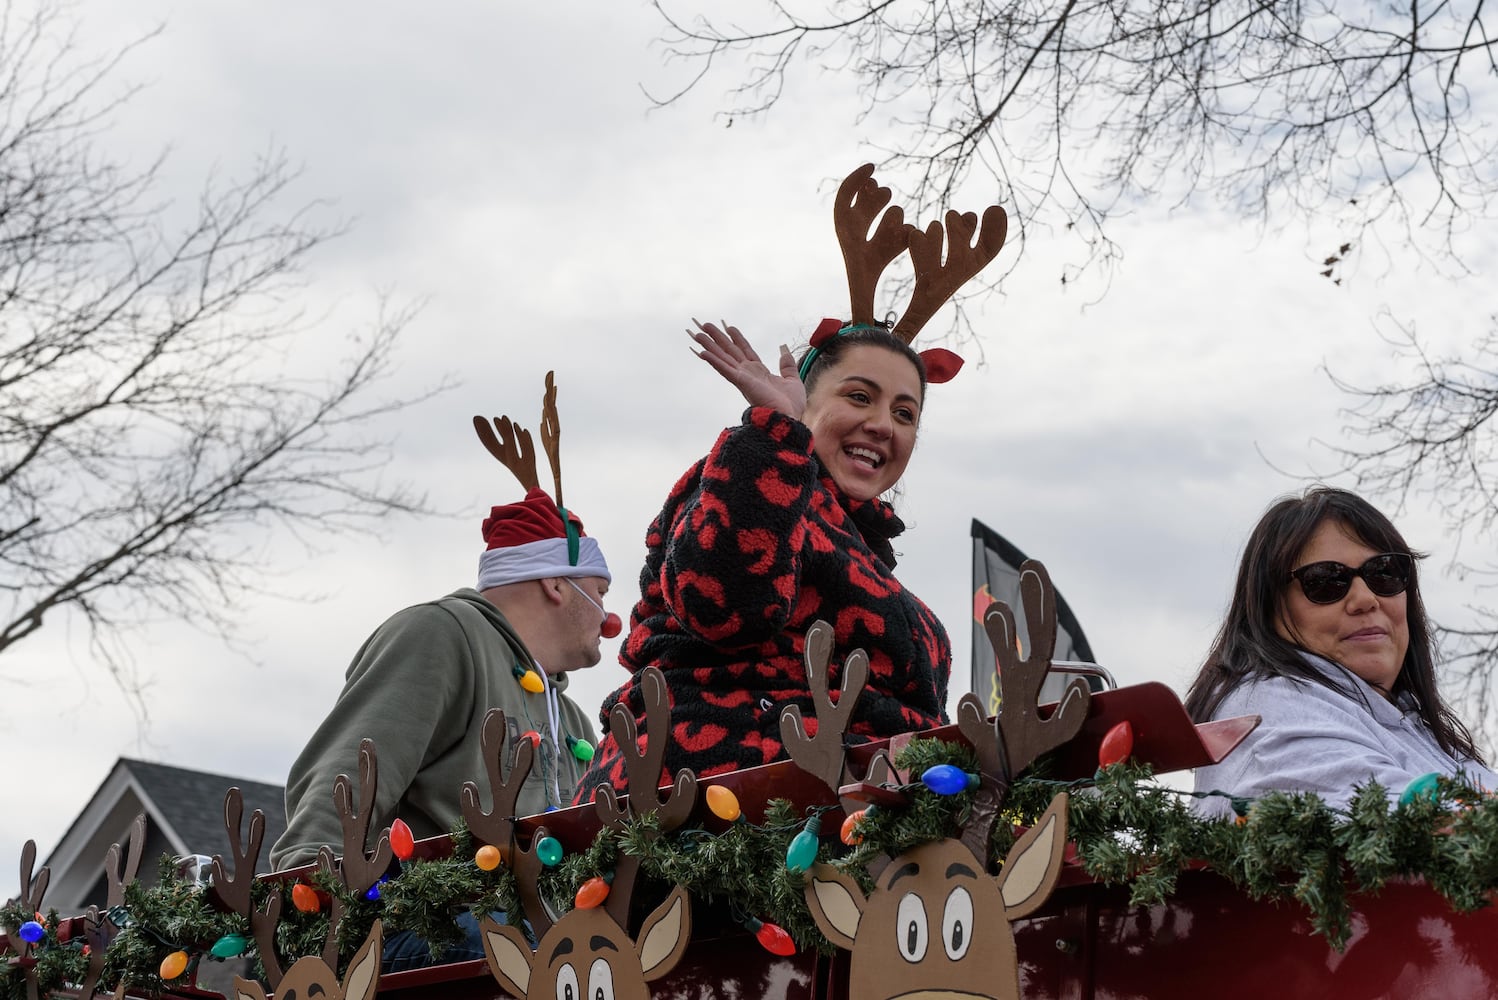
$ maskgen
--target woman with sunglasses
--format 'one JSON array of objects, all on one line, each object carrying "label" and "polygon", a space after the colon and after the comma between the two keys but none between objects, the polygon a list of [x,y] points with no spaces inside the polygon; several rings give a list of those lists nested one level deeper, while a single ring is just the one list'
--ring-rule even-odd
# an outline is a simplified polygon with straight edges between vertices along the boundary
[{"label": "woman with sunglasses", "polygon": [[[1186,706],[1195,722],[1258,714],[1262,724],[1222,763],[1196,771],[1196,788],[1252,798],[1273,790],[1314,792],[1333,807],[1346,807],[1356,787],[1375,780],[1396,797],[1413,780],[1427,773],[1459,775],[1488,790],[1498,789],[1498,776],[1482,764],[1469,733],[1438,694],[1430,633],[1418,587],[1416,557],[1392,523],[1362,498],[1341,489],[1318,487],[1272,504],[1255,527],[1245,547],[1227,617],[1187,696]],[[1220,814],[1229,811],[1225,798],[1203,799],[1203,810]]]}]

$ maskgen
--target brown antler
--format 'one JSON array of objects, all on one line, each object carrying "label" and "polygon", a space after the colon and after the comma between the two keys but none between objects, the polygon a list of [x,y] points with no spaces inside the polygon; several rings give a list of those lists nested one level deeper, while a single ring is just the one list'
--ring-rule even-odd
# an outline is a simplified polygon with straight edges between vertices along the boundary
[{"label": "brown antler", "polygon": [[[666,750],[670,740],[670,707],[665,679],[659,668],[651,666],[643,669],[640,676],[646,711],[647,737],[645,751],[640,750],[634,717],[625,702],[616,703],[610,714],[610,726],[627,770],[629,788],[628,803],[621,803],[610,785],[601,785],[595,807],[605,826],[618,827],[632,816],[657,815],[662,834],[682,825],[690,815],[696,800],[697,778],[688,768],[679,771],[664,801],[660,799],[658,791]],[[611,916],[627,930],[630,899],[639,865],[639,858],[621,854],[616,864],[615,876],[606,905]]]},{"label": "brown antler", "polygon": [[1047,719],[1040,718],[1037,700],[1054,652],[1057,623],[1054,588],[1042,563],[1029,559],[1021,566],[1021,593],[1030,639],[1029,654],[1021,658],[1017,643],[1018,630],[1012,610],[1000,601],[988,607],[983,624],[999,661],[1000,709],[993,724],[986,720],[981,701],[971,693],[962,696],[957,711],[959,729],[976,747],[983,782],[974,797],[973,812],[961,838],[979,859],[986,859],[989,834],[1012,780],[1042,754],[1070,740],[1079,731],[1087,715],[1091,695],[1084,680],[1076,677],[1066,688],[1060,702]]},{"label": "brown antler", "polygon": [[[276,949],[276,930],[279,924],[282,907],[282,897],[279,889],[272,889],[261,908],[252,908],[248,915],[252,933],[256,941],[258,954],[265,971],[267,981],[273,990],[278,987],[285,973],[279,962]],[[336,941],[336,931],[330,935]]]},{"label": "brown antler", "polygon": [[88,947],[88,958],[85,975],[78,991],[78,1000],[91,1000],[95,993],[105,965],[105,953],[114,936],[114,929],[111,922],[101,917],[97,906],[89,906],[84,916],[84,937]]},{"label": "brown antler", "polygon": [[247,846],[241,841],[241,825],[243,814],[243,794],[237,786],[229,788],[224,801],[224,825],[233,850],[234,863],[232,871],[227,871],[220,854],[215,854],[212,859],[212,890],[223,905],[231,911],[248,917],[251,912],[251,890],[265,832],[265,817],[262,811],[255,809],[250,818]]},{"label": "brown antler", "polygon": [[534,833],[529,850],[524,849],[517,840],[512,843],[509,858],[511,869],[515,876],[523,909],[537,939],[545,935],[556,921],[556,917],[540,890],[539,879],[545,867],[536,849],[540,841],[550,835],[546,826],[541,826]]},{"label": "brown antler", "polygon": [[[980,230],[977,214],[947,211],[945,231],[940,223],[933,221],[924,232],[913,227],[909,231],[909,248],[915,271],[915,283],[910,304],[893,331],[908,344],[937,310],[967,281],[993,260],[1003,246],[1007,233],[1007,215],[1000,206],[994,205],[985,209]],[[944,241],[946,245],[946,262],[941,261]]]},{"label": "brown antler", "polygon": [[[44,894],[50,878],[50,869],[44,866],[32,876],[36,855],[36,846],[34,840],[27,840],[23,847],[20,862],[20,890],[16,901],[22,914],[40,913]],[[26,990],[27,1000],[39,1000],[39,985],[36,961],[28,957],[37,946],[20,937],[17,928],[6,928],[8,941],[18,957]]]},{"label": "brown antler", "polygon": [[123,852],[120,843],[112,844],[106,855],[105,868],[108,885],[107,906],[112,908],[124,904],[125,898],[124,893],[125,887],[136,879],[143,852],[146,835],[146,816],[141,812],[132,823],[128,836],[129,847],[125,863],[121,868],[120,859]]},{"label": "brown antler", "polygon": [[[382,832],[373,852],[367,852],[367,838],[377,798],[378,776],[377,754],[373,740],[366,738],[361,741],[359,752],[360,784],[356,801],[349,776],[341,774],[335,778],[332,796],[343,830],[343,856],[336,870],[345,886],[355,895],[364,893],[386,873],[392,858],[388,829]],[[327,855],[325,869],[331,873],[335,871],[331,849],[325,846],[319,852],[320,862]]]},{"label": "brown antler", "polygon": [[[110,911],[125,904],[125,887],[135,880],[143,852],[146,828],[146,817],[142,812],[132,822],[128,836],[128,853],[123,851],[120,843],[113,843],[105,855],[105,874],[108,887],[106,905]],[[104,968],[106,950],[120,930],[107,913],[101,917],[97,906],[90,906],[84,915],[85,939],[89,946],[89,958],[84,979],[78,990],[78,1000],[89,1000],[93,997]],[[125,864],[121,866],[121,855],[125,853]]]},{"label": "brown antler", "polygon": [[846,659],[838,698],[835,703],[831,698],[829,665],[833,646],[833,628],[828,622],[817,620],[806,632],[803,655],[808,684],[815,706],[816,734],[809,737],[799,706],[787,706],[782,712],[779,720],[782,743],[794,763],[802,770],[820,779],[835,795],[844,783],[845,769],[845,751],[844,738],[858,699],[867,680],[868,658],[862,649],[854,650]]},{"label": "brown antler", "polygon": [[487,711],[482,730],[482,749],[493,806],[489,812],[483,810],[476,783],[465,781],[460,792],[462,814],[470,832],[484,843],[497,847],[507,856],[511,853],[517,800],[533,765],[535,749],[530,740],[522,738],[511,753],[508,780],[503,776],[502,761],[507,741],[507,721],[503,710],[497,708]]},{"label": "brown antler", "polygon": [[870,162],[858,168],[846,177],[840,186],[834,202],[834,224],[845,262],[850,296],[850,321],[855,324],[875,324],[874,299],[878,281],[885,268],[907,249],[909,226],[905,224],[903,210],[897,205],[884,214],[871,238],[869,232],[875,220],[892,200],[891,190],[879,185],[873,178],[874,165]]},{"label": "brown antler", "polygon": [[479,438],[489,452],[516,476],[522,487],[528,491],[539,487],[533,441],[529,431],[511,422],[508,416],[493,417],[493,428],[480,416],[475,415],[472,420]]},{"label": "brown antler", "polygon": [[546,390],[543,398],[542,415],[540,429],[541,441],[553,474],[555,489],[554,501],[560,509],[563,505],[559,444],[560,440],[560,429],[558,412],[556,404],[556,388],[554,380],[554,371],[549,371],[546,376]]},{"label": "brown antler", "polygon": [[35,840],[27,840],[23,847],[20,862],[20,891],[17,899],[23,913],[28,914],[40,912],[43,898],[50,879],[50,869],[45,865],[33,875],[37,850]]}]

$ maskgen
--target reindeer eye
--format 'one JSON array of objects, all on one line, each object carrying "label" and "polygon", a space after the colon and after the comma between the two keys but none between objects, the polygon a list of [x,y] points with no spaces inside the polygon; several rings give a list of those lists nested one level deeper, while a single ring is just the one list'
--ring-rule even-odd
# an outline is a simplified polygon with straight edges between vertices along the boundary
[{"label": "reindeer eye", "polygon": [[972,898],[967,889],[958,886],[953,888],[947,899],[944,912],[942,933],[943,941],[948,957],[954,961],[961,959],[966,953],[971,939],[974,911]]},{"label": "reindeer eye", "polygon": [[591,965],[589,976],[589,1000],[614,1000],[614,986],[611,965],[605,958],[597,958]]},{"label": "reindeer eye", "polygon": [[924,958],[928,943],[928,925],[924,904],[920,896],[914,893],[906,893],[898,904],[896,926],[897,946],[901,954],[908,962],[915,963],[919,962]]},{"label": "reindeer eye", "polygon": [[557,978],[555,994],[557,1000],[581,1000],[578,979],[576,972],[570,963],[564,963],[557,972]]}]

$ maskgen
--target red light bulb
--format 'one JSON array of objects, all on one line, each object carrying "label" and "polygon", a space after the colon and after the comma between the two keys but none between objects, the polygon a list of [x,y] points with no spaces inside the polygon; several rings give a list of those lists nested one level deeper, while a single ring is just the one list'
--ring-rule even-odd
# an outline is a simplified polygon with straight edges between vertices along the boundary
[{"label": "red light bulb", "polygon": [[773,923],[762,923],[755,931],[755,935],[760,944],[768,951],[774,954],[782,956],[790,956],[796,954],[797,950],[796,944],[787,931]]},{"label": "red light bulb", "polygon": [[410,859],[414,851],[414,839],[412,831],[402,819],[396,818],[393,823],[390,830],[390,841],[392,852],[399,860],[405,861]]}]

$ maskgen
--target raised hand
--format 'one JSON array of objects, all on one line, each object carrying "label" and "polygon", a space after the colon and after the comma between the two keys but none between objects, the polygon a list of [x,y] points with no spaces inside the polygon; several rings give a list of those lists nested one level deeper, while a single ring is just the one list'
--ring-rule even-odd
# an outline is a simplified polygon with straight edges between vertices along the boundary
[{"label": "raised hand", "polygon": [[769,407],[800,420],[806,407],[806,390],[797,373],[797,365],[788,347],[781,345],[778,376],[765,365],[737,328],[725,323],[721,329],[712,323],[701,323],[693,319],[698,331],[686,331],[700,349],[693,352],[705,361],[737,388],[751,406]]}]

